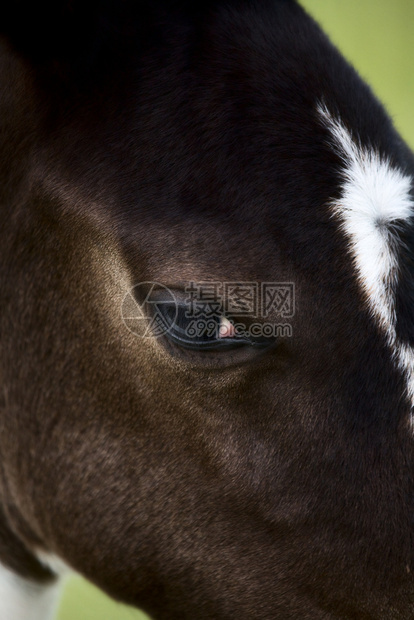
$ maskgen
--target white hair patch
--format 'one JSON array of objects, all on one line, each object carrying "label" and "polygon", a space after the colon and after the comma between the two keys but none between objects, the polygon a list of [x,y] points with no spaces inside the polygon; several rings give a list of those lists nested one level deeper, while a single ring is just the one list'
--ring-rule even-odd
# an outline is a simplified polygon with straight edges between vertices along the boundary
[{"label": "white hair patch", "polygon": [[414,204],[410,194],[413,179],[392,166],[389,160],[383,157],[375,150],[364,147],[357,143],[350,132],[339,119],[333,117],[325,105],[321,103],[316,107],[323,123],[329,130],[332,137],[332,143],[343,161],[341,198],[332,202],[333,211],[340,221],[342,229],[348,238],[358,277],[373,316],[381,329],[385,334],[393,355],[406,378],[407,384],[407,394],[414,408],[414,353],[412,348],[399,341],[396,332],[395,294],[398,283],[398,260],[397,255],[398,241],[391,225],[412,218],[414,214]]},{"label": "white hair patch", "polygon": [[39,550],[37,550],[35,554],[40,563],[46,568],[50,570],[58,577],[64,578],[69,576],[74,573],[71,568],[59,557],[53,554]]},{"label": "white hair patch", "polygon": [[57,610],[61,586],[59,582],[45,585],[30,581],[19,576],[1,564],[0,565],[0,618],[3,620],[52,620]]}]

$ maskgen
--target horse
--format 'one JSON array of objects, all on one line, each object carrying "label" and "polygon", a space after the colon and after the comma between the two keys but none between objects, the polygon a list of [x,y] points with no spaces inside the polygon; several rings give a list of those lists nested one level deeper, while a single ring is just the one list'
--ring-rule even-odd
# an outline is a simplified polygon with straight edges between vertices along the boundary
[{"label": "horse", "polygon": [[296,0],[153,0],[28,2],[21,0],[0,9],[1,210],[0,245],[0,620],[44,620],[52,617],[66,572],[78,573],[115,599],[144,610],[155,620],[258,620],[409,619],[414,614],[414,434],[413,156],[375,95]]}]

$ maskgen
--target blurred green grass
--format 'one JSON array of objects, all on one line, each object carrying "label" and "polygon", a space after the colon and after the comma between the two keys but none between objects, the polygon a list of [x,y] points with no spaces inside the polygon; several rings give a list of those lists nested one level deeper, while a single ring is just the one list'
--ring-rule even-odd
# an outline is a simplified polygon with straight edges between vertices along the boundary
[{"label": "blurred green grass", "polygon": [[317,20],[340,50],[370,85],[393,119],[397,128],[410,147],[414,149],[414,80],[412,68],[414,57],[414,0],[299,0],[306,10]]},{"label": "blurred green grass", "polygon": [[108,598],[96,588],[77,576],[69,578],[65,586],[58,616],[58,620],[148,620],[148,616],[145,614],[132,608],[122,605]]},{"label": "blurred green grass", "polygon": [[[414,149],[414,78],[412,72],[412,65],[414,58],[414,0],[331,0],[301,0],[302,5],[318,20],[333,41],[369,84],[382,101],[393,118],[397,128],[410,146]],[[61,602],[58,620],[147,620],[148,616],[113,602],[95,588],[76,577],[69,580]]]}]

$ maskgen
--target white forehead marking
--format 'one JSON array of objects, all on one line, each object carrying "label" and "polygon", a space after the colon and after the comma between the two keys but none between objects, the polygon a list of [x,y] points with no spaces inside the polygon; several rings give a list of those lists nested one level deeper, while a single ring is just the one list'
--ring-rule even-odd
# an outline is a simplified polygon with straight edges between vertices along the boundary
[{"label": "white forehead marking", "polygon": [[413,179],[393,167],[388,159],[382,157],[377,151],[363,147],[357,143],[347,128],[337,119],[333,117],[324,104],[318,104],[317,108],[322,121],[331,133],[333,145],[343,160],[344,166],[342,172],[343,181],[341,198],[332,203],[333,210],[342,223],[342,227],[348,238],[361,285],[364,291],[372,313],[381,328],[385,333],[388,343],[397,362],[407,379],[407,393],[414,407],[414,354],[412,348],[400,342],[396,335],[395,293],[398,281],[397,239],[390,224],[410,219],[414,214],[414,204],[410,195]]}]

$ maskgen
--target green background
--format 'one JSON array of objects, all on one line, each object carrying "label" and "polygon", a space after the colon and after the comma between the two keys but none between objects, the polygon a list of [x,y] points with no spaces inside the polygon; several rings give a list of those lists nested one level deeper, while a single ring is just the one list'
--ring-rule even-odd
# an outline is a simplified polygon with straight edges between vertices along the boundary
[{"label": "green background", "polygon": [[[362,77],[369,82],[378,96],[383,102],[405,140],[414,148],[414,77],[413,72],[414,50],[414,0],[301,0],[303,4],[314,17],[318,20],[334,42],[357,69]],[[77,577],[70,579],[65,589],[57,620],[143,620],[148,617],[137,611],[114,603],[97,590]]]}]

